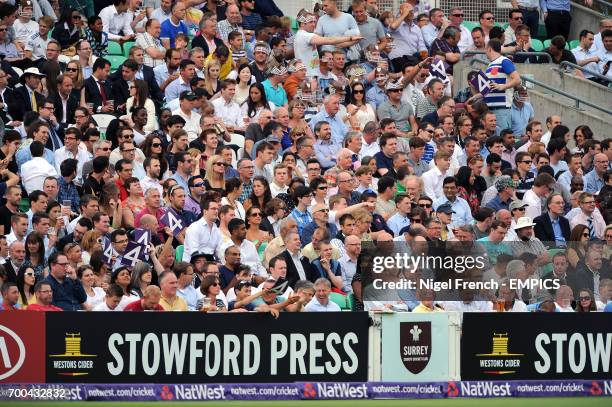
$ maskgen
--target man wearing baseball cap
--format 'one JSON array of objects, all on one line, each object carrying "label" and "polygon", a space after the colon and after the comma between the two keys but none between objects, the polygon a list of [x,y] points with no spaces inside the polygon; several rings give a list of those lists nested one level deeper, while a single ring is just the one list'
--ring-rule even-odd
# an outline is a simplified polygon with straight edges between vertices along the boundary
[{"label": "man wearing baseball cap", "polygon": [[401,78],[395,81],[388,81],[385,87],[387,92],[388,100],[384,101],[377,106],[377,113],[379,120],[387,118],[394,120],[397,128],[405,136],[407,132],[418,128],[414,115],[413,107],[410,104],[401,102],[401,98],[404,87],[403,79]]},{"label": "man wearing baseball cap", "polygon": [[455,212],[449,202],[446,202],[438,207],[436,211],[438,218],[442,223],[441,240],[446,241],[455,239],[454,234],[450,225],[451,223],[452,216]]},{"label": "man wearing baseball cap", "polygon": [[495,183],[495,187],[498,193],[492,200],[488,202],[485,206],[489,207],[495,210],[496,212],[501,209],[508,209],[513,200],[515,196],[516,191],[516,187],[514,182],[510,176],[505,175],[500,177]]},{"label": "man wearing baseball cap", "polygon": [[197,102],[197,97],[195,93],[191,91],[182,91],[179,96],[179,101],[180,107],[172,112],[173,115],[177,115],[184,119],[186,123],[183,128],[187,133],[189,142],[196,140],[199,136],[201,131],[200,124],[201,115],[193,110]]}]

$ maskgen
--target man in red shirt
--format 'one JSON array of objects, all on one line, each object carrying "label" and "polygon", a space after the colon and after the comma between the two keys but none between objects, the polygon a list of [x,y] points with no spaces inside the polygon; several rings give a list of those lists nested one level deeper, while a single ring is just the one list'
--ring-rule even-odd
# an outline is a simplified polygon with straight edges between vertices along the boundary
[{"label": "man in red shirt", "polygon": [[151,285],[144,290],[142,298],[127,305],[124,309],[124,311],[164,311],[163,307],[159,304],[161,297],[161,291],[159,287]]},{"label": "man in red shirt", "polygon": [[52,305],[53,293],[51,285],[47,282],[41,281],[35,285],[35,289],[36,303],[28,306],[27,309],[29,311],[63,311],[63,309],[56,306]]}]

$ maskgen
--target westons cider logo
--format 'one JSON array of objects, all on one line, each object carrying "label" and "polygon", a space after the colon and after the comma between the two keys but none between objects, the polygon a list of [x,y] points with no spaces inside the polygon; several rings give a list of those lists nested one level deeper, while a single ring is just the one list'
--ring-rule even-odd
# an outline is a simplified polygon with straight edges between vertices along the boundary
[{"label": "westons cider logo", "polygon": [[403,363],[407,370],[414,374],[422,372],[428,364],[432,355],[431,346],[432,341],[431,328],[431,322],[400,322],[400,356]]},{"label": "westons cider logo", "polygon": [[482,373],[494,375],[503,375],[516,373],[516,369],[520,367],[520,359],[517,357],[524,356],[524,354],[512,353],[508,351],[509,338],[507,333],[494,333],[492,339],[492,349],[491,353],[479,354],[474,355],[480,358],[479,363],[480,367],[484,369]]},{"label": "westons cider logo", "polygon": [[50,354],[49,357],[54,358],[53,363],[53,368],[57,370],[57,375],[68,376],[82,376],[90,374],[87,370],[94,368],[94,362],[90,359],[98,356],[93,354],[83,354],[81,351],[81,338],[80,333],[66,333],[65,340],[65,352],[62,354]]}]

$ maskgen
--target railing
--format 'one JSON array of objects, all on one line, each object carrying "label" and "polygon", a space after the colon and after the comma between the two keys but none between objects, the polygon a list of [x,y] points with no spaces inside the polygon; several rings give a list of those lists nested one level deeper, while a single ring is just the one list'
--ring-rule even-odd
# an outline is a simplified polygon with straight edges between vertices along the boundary
[{"label": "railing", "polygon": [[[582,100],[576,96],[560,90],[544,83],[524,75],[520,76],[523,81],[532,83],[545,89],[549,91],[571,99],[575,102],[575,108],[580,110],[580,102],[584,105],[600,111],[612,116],[612,111],[608,110],[590,102]],[[486,65],[483,61],[475,59],[469,62],[470,67],[473,67],[475,63]]]},{"label": "railing", "polygon": [[[567,61],[564,61],[560,63],[560,67],[562,68],[567,67],[580,70],[581,71],[586,74],[592,75],[593,76],[600,80],[606,81],[607,82],[612,83],[612,79],[608,78],[607,77],[595,72],[580,66]],[[560,72],[561,76],[565,73],[564,69],[561,69]]]},{"label": "railing", "polygon": [[[552,59],[551,55],[545,52],[513,52],[511,53],[503,53],[501,54],[505,55],[530,56],[534,56],[543,57],[547,59],[548,63],[552,63]],[[484,51],[478,51],[466,50],[462,55],[462,59],[465,59],[466,56],[473,55],[483,55],[487,53]]]},{"label": "railing", "polygon": [[604,0],[593,0],[593,4],[590,8],[594,10],[594,11],[598,11],[605,15],[606,17],[610,15],[609,12],[612,8],[612,3],[608,2]]}]

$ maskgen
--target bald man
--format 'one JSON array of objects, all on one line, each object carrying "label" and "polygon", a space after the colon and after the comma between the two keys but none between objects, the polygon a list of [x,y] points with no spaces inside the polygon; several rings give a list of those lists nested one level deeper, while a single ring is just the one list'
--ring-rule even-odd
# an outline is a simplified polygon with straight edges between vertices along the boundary
[{"label": "bald man", "polygon": [[338,260],[341,266],[343,283],[343,291],[347,293],[352,293],[353,291],[351,283],[356,272],[357,262],[359,255],[361,252],[361,241],[359,237],[355,235],[348,235],[345,239],[344,243],[345,247],[345,255]]},{"label": "bald man", "polygon": [[159,223],[156,217],[149,214],[145,214],[140,220],[140,227],[151,232],[152,242],[155,246],[163,243],[159,237],[157,233],[159,229]]},{"label": "bald man", "polygon": [[597,194],[605,184],[603,176],[608,169],[609,163],[608,156],[604,153],[598,153],[594,156],[593,163],[593,170],[588,173],[583,177],[584,185],[584,191],[594,194]]}]

